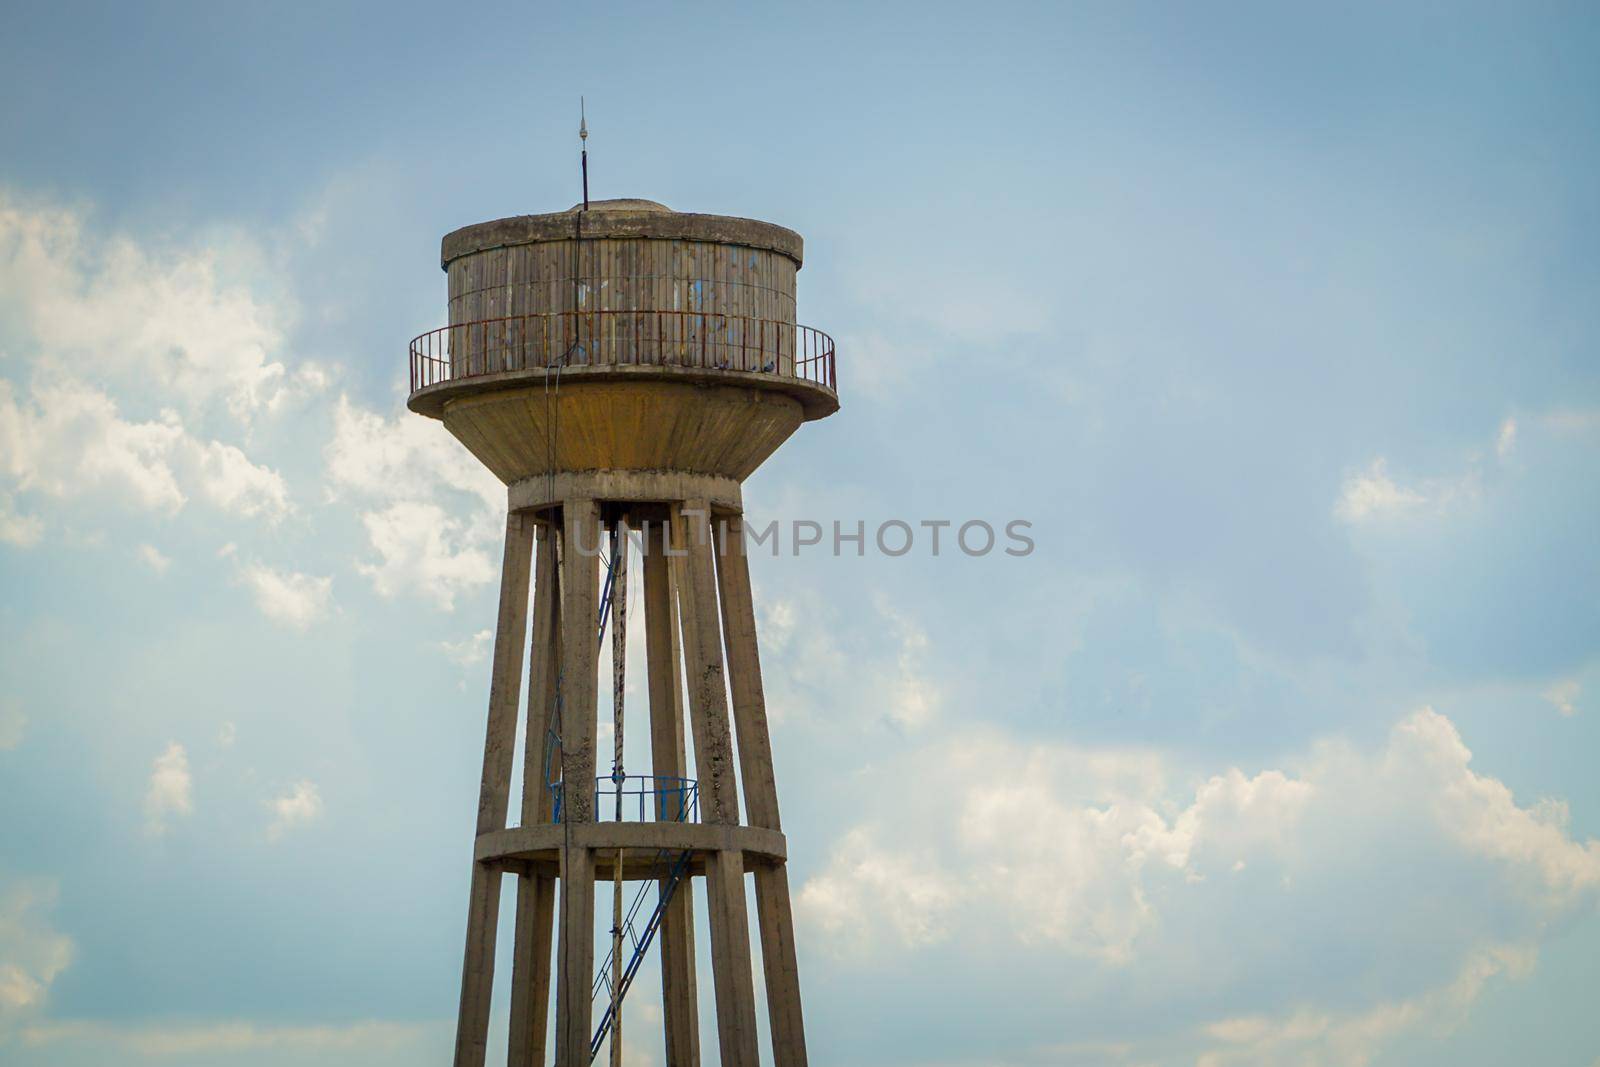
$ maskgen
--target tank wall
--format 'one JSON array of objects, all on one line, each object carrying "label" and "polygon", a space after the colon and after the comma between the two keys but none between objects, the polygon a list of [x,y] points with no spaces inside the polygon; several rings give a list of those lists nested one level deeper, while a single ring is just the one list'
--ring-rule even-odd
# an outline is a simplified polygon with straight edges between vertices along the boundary
[{"label": "tank wall", "polygon": [[598,238],[586,241],[549,241],[491,249],[462,256],[448,264],[449,322],[454,324],[540,313],[570,311],[671,311],[704,313],[787,323],[795,322],[796,262],[781,253],[738,245],[698,241],[639,238]]}]

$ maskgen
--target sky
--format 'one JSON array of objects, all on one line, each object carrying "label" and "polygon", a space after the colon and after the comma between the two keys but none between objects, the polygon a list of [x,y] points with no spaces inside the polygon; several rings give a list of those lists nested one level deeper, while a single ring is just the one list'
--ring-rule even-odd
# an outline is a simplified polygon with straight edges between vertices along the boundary
[{"label": "sky", "polygon": [[[0,47],[0,933],[0,1060],[23,1067],[129,1064],[438,1064],[452,1046],[505,493],[437,424],[405,412],[406,341],[446,318],[438,238],[473,221],[566,208],[578,199],[576,104],[586,97],[593,194],[775,221],[805,235],[799,318],[837,338],[840,413],[804,427],[745,486],[754,522],[1030,522],[1031,554],[815,549],[752,560],[812,1062],[897,1067],[1600,1064],[1600,775],[1600,199],[1600,19],[1585,5],[472,5],[8,5]],[[649,966],[625,1021],[629,1067],[662,1064]]]}]

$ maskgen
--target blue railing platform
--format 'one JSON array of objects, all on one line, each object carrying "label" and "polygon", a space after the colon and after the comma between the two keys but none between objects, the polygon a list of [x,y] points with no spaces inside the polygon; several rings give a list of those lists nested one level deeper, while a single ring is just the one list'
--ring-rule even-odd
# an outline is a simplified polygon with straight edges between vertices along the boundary
[{"label": "blue railing platform", "polygon": [[[698,822],[698,785],[696,779],[651,775],[628,775],[620,778],[609,776],[596,778],[594,784],[594,822],[624,821]],[[552,795],[552,821],[561,822],[563,817],[564,781],[549,785]]]}]

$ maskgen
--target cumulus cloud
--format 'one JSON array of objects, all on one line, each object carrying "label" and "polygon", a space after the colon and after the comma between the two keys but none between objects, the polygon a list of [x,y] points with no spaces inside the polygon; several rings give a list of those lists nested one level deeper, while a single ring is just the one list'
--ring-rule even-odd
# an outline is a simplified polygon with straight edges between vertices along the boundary
[{"label": "cumulus cloud", "polygon": [[323,805],[318,787],[310,780],[299,780],[291,785],[288,791],[272,800],[270,806],[273,816],[266,832],[270,840],[277,840],[290,830],[315,820],[322,813]]},{"label": "cumulus cloud", "polygon": [[152,833],[159,834],[165,831],[169,816],[187,816],[193,812],[192,779],[186,749],[181,743],[173,742],[154,759],[144,805],[148,828]]},{"label": "cumulus cloud", "polygon": [[1496,439],[1495,451],[1498,457],[1503,460],[1507,458],[1513,450],[1516,443],[1518,428],[1517,420],[1513,417],[1507,417],[1502,423]]},{"label": "cumulus cloud", "polygon": [[[1520,804],[1505,784],[1472,768],[1472,756],[1449,718],[1425,707],[1399,721],[1376,752],[1326,741],[1289,766],[1250,773],[1231,767],[1175,790],[1173,763],[1160,752],[1022,744],[995,735],[969,734],[912,754],[872,778],[900,789],[906,781],[939,783],[938,804],[910,803],[905,793],[861,798],[861,807],[881,814],[850,829],[796,895],[796,915],[817,943],[848,959],[872,950],[876,966],[935,944],[982,958],[997,954],[1035,967],[1059,966],[1062,955],[1215,988],[1234,975],[1266,976],[1299,1003],[1278,1014],[1219,1022],[1208,1035],[1219,1043],[1215,1062],[1352,1062],[1388,1033],[1384,1019],[1439,1018],[1443,1002],[1473,995],[1492,974],[1514,973],[1552,924],[1600,901],[1600,842],[1572,838],[1564,805],[1549,799]],[[1295,923],[1297,939],[1328,938],[1330,957],[1356,958],[1361,981],[1415,990],[1402,998],[1352,1008],[1341,992],[1354,979],[1297,968],[1282,954],[1283,922]],[[1385,887],[1384,912],[1365,911],[1377,884]],[[1225,972],[1194,972],[1201,960],[1230,960]],[[1298,925],[1306,913],[1319,916],[1315,928]]]},{"label": "cumulus cloud", "polygon": [[460,641],[443,641],[439,643],[441,649],[449,660],[463,667],[472,666],[485,660],[492,644],[493,630],[484,629]]},{"label": "cumulus cloud", "polygon": [[504,486],[436,424],[406,413],[392,419],[358,408],[342,396],[335,407],[335,431],[324,455],[330,495],[351,497],[363,507],[362,520],[374,558],[358,563],[381,596],[416,595],[450,611],[458,595],[494,582],[498,574],[495,549],[502,535],[506,501]]},{"label": "cumulus cloud", "polygon": [[27,384],[0,380],[0,538],[23,547],[38,543],[43,517],[18,512],[12,493],[62,500],[89,496],[171,516],[197,497],[232,515],[276,521],[293,510],[282,476],[214,433],[224,427],[247,435],[252,419],[320,388],[326,374],[311,364],[291,369],[273,354],[282,346],[283,296],[260,297],[279,288],[277,272],[249,242],[213,235],[200,245],[160,247],[91,232],[81,211],[48,204],[27,204],[0,190],[0,310],[11,328],[14,362],[27,369]]},{"label": "cumulus cloud", "polygon": [[136,421],[123,418],[113,397],[95,387],[74,381],[35,383],[26,397],[20,397],[10,382],[0,381],[0,469],[19,491],[39,493],[59,499],[89,495],[120,501],[136,509],[174,514],[196,493],[225,512],[245,517],[281,518],[290,511],[288,488],[279,473],[251,462],[239,448],[214,440],[204,441],[188,433],[175,410],[164,409],[156,419]]},{"label": "cumulus cloud", "polygon": [[13,497],[8,493],[0,492],[0,541],[21,548],[31,547],[39,542],[44,532],[44,525],[40,517],[18,513]]},{"label": "cumulus cloud", "polygon": [[294,629],[303,630],[327,616],[332,606],[331,577],[318,577],[289,570],[279,570],[259,564],[249,564],[240,569],[240,578],[254,595],[258,607],[268,618]]},{"label": "cumulus cloud", "polygon": [[[1344,479],[1334,508],[1335,517],[1352,524],[1380,521],[1422,512],[1441,513],[1461,504],[1480,499],[1486,482],[1481,449],[1474,449],[1458,471],[1406,485],[1397,482],[1389,473],[1387,460],[1381,456],[1373,459],[1366,469]],[[1493,453],[1503,464],[1517,447],[1519,438],[1519,421],[1511,415],[1502,421],[1493,439]],[[1563,421],[1562,412],[1540,416],[1534,423],[1539,428],[1554,428]]]},{"label": "cumulus cloud", "polygon": [[891,700],[887,705],[887,715],[896,725],[905,729],[914,730],[926,726],[934,717],[938,702],[938,689],[929,679],[926,662],[928,641],[925,631],[911,618],[898,610],[885,598],[880,596],[876,602],[876,608],[898,640]]},{"label": "cumulus cloud", "polygon": [[171,566],[172,560],[153,545],[147,544],[140,544],[136,550],[136,554],[140,561],[158,574],[165,573]]},{"label": "cumulus cloud", "polygon": [[27,204],[0,192],[0,289],[39,346],[38,362],[74,377],[87,365],[104,381],[158,392],[196,413],[218,403],[237,420],[274,408],[315,385],[317,369],[290,371],[275,354],[282,344],[287,303],[278,274],[260,248],[237,235],[210,235],[205,243],[152,245],[92,231],[83,212],[53,204]]},{"label": "cumulus cloud", "polygon": [[363,514],[363,523],[379,561],[359,564],[358,571],[371,579],[378,594],[392,598],[408,591],[433,602],[442,609],[451,610],[458,593],[491,583],[497,576],[497,569],[486,548],[474,543],[469,525],[453,517],[437,504],[403,501]]},{"label": "cumulus cloud", "polygon": [[1347,522],[1357,522],[1412,510],[1426,502],[1426,497],[1420,492],[1397,485],[1389,476],[1386,461],[1380,458],[1373,461],[1366,471],[1345,479],[1335,511],[1336,515]]},{"label": "cumulus cloud", "polygon": [[1528,948],[1497,946],[1473,953],[1453,980],[1442,986],[1399,1000],[1381,1002],[1362,1011],[1335,1011],[1303,1006],[1279,1016],[1244,1016],[1219,1020],[1202,1027],[1203,1036],[1215,1043],[1195,1060],[1196,1067],[1272,1067],[1288,1062],[1311,1067],[1365,1067],[1386,1042],[1422,1024],[1445,1030],[1459,1024],[1490,980],[1498,976],[1523,977],[1533,970],[1535,954]]},{"label": "cumulus cloud", "polygon": [[769,715],[778,723],[800,709],[859,725],[886,726],[910,735],[936,723],[941,702],[941,688],[935,664],[930,661],[928,636],[921,623],[880,594],[873,601],[877,624],[871,630],[873,640],[856,642],[846,649],[837,638],[847,629],[836,608],[813,590],[799,590],[786,595],[766,595],[758,589],[756,599]]},{"label": "cumulus cloud", "polygon": [[1577,701],[1581,691],[1580,683],[1573,678],[1555,683],[1545,691],[1544,697],[1562,716],[1571,717],[1577,714]]},{"label": "cumulus cloud", "polygon": [[43,1006],[53,983],[72,961],[75,946],[71,939],[55,930],[48,914],[55,904],[57,893],[54,883],[38,880],[18,880],[0,886],[0,1041],[4,1040],[20,1023],[36,1015]]},{"label": "cumulus cloud", "polygon": [[900,946],[912,948],[937,943],[948,934],[947,926],[957,894],[956,884],[944,873],[930,850],[918,855],[886,845],[871,828],[858,827],[848,832],[835,848],[827,871],[806,883],[796,898],[799,910],[821,933],[826,944],[837,955],[864,956],[881,947],[889,934]]}]

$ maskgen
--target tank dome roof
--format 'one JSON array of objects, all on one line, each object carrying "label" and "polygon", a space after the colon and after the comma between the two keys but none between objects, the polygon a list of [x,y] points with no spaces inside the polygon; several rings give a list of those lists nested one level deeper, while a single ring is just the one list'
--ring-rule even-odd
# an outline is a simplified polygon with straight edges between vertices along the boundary
[{"label": "tank dome roof", "polygon": [[[612,199],[590,201],[588,209],[591,212],[622,211],[636,213],[672,213],[673,210],[658,202],[646,199],[634,198],[618,198]],[[581,202],[568,209],[569,213],[582,210],[584,206]]]}]

